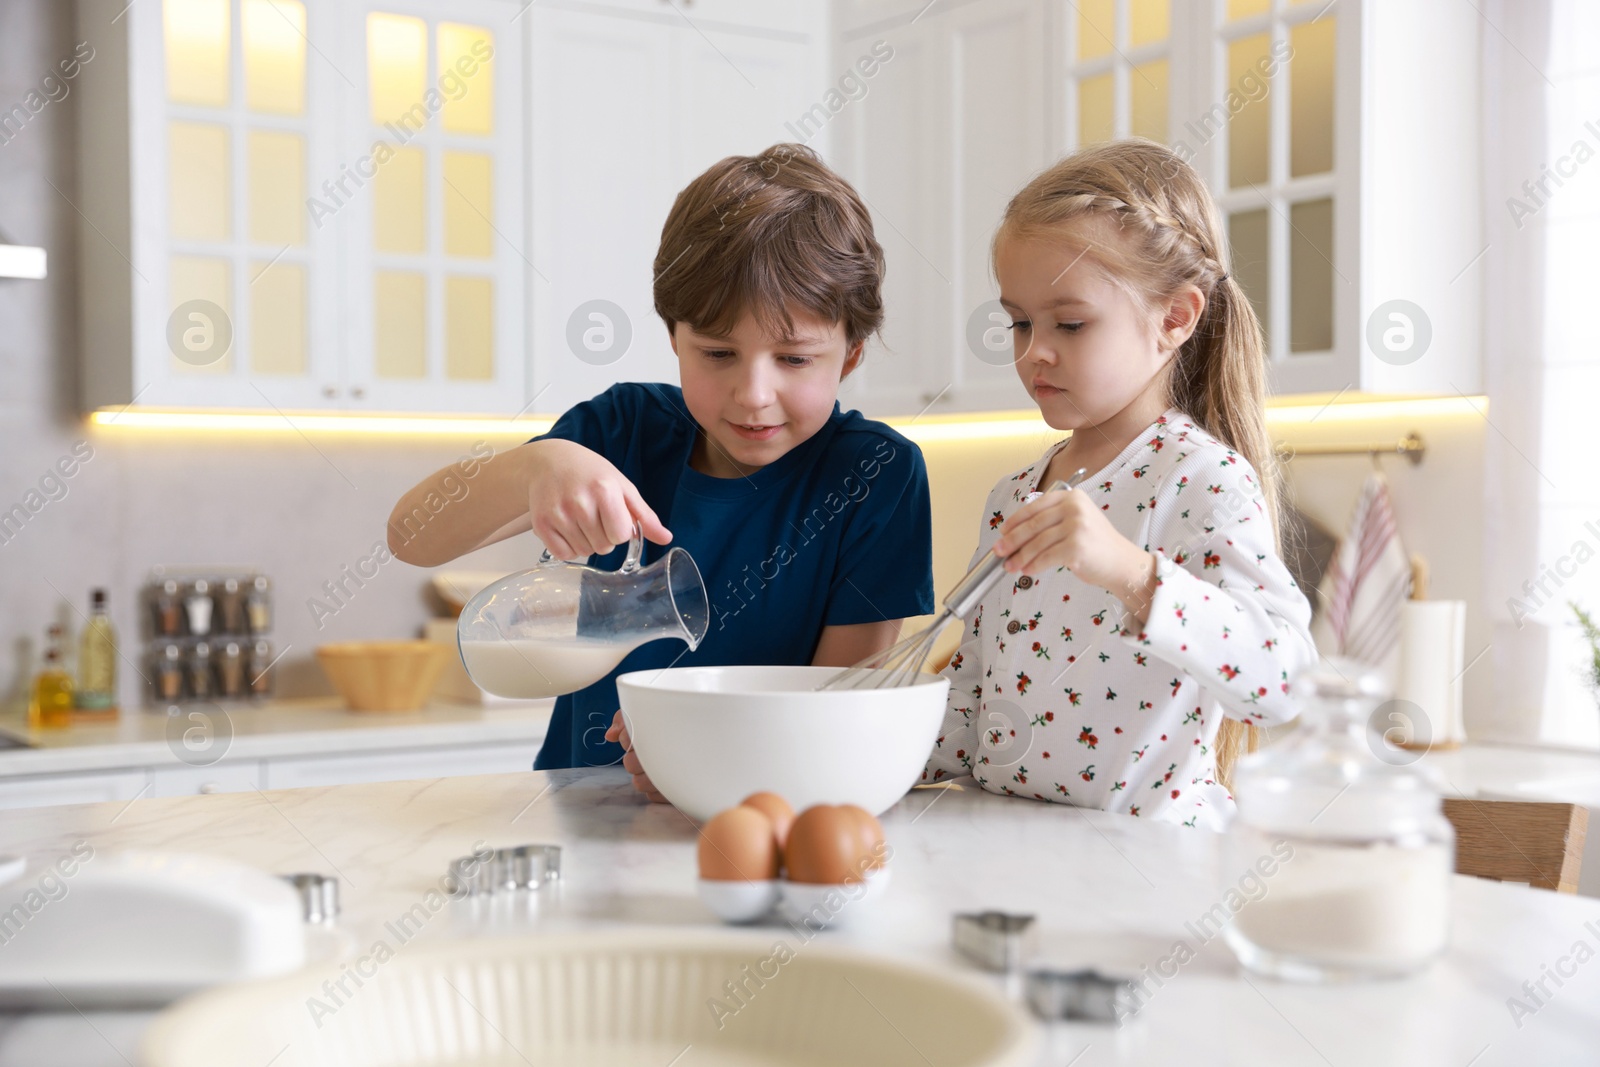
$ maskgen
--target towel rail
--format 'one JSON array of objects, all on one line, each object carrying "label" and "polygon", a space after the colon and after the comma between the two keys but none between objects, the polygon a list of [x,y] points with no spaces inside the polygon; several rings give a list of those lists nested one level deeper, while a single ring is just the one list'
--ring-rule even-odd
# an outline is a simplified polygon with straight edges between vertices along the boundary
[{"label": "towel rail", "polygon": [[1375,459],[1381,455],[1401,455],[1406,457],[1413,466],[1420,464],[1426,452],[1424,443],[1419,434],[1411,432],[1396,441],[1378,442],[1355,445],[1318,445],[1296,446],[1280,440],[1274,446],[1279,458],[1286,461],[1305,456],[1329,456],[1370,455]]}]

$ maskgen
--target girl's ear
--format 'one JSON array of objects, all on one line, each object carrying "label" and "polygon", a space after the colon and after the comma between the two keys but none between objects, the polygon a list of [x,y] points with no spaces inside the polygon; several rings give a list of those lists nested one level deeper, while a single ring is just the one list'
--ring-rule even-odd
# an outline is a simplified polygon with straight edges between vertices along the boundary
[{"label": "girl's ear", "polygon": [[1205,296],[1196,286],[1188,285],[1179,290],[1167,304],[1162,322],[1160,342],[1163,349],[1175,350],[1187,341],[1197,327],[1206,304]]},{"label": "girl's ear", "polygon": [[852,373],[860,364],[864,349],[864,340],[855,342],[848,350],[841,374],[841,381]]}]

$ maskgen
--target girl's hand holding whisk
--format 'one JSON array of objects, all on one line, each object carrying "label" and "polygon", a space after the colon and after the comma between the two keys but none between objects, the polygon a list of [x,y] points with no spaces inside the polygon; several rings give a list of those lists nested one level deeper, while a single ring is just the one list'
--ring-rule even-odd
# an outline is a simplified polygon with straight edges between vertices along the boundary
[{"label": "girl's hand holding whisk", "polygon": [[1088,495],[1078,490],[1049,491],[1016,511],[1006,525],[1004,535],[993,545],[993,551],[1005,559],[1004,569],[1010,573],[1037,575],[1057,567],[1065,567],[1082,580],[1110,591],[1125,603],[1132,622],[1143,623],[1156,587],[1156,556],[1139,548],[1117,531]]}]

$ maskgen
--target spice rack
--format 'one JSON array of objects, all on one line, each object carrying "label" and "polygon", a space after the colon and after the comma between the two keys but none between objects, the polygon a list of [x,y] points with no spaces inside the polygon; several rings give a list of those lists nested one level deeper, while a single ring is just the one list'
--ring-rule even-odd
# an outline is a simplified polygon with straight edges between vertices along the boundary
[{"label": "spice rack", "polygon": [[271,579],[254,568],[180,568],[160,566],[153,568],[140,595],[141,635],[145,641],[149,705],[161,708],[195,702],[234,702],[265,699],[273,693],[275,655],[271,635],[273,616]]}]

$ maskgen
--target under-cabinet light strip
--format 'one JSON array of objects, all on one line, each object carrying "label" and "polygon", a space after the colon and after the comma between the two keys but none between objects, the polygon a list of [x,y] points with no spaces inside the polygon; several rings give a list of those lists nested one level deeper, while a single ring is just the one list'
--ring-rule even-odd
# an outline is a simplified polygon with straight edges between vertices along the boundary
[{"label": "under-cabinet light strip", "polygon": [[[268,413],[102,409],[89,416],[94,426],[114,430],[142,430],[250,432],[531,437],[547,431],[554,423],[548,417],[495,418]],[[1291,399],[1268,405],[1267,422],[1275,426],[1347,423],[1351,421],[1486,414],[1488,402],[1485,396],[1441,398],[1405,398],[1307,403]],[[976,413],[908,418],[890,418],[884,421],[916,442],[927,442],[1044,435],[1057,433],[1038,417],[1027,413]]]}]

